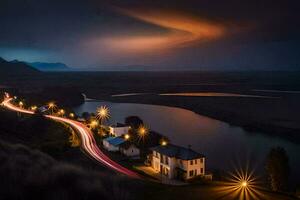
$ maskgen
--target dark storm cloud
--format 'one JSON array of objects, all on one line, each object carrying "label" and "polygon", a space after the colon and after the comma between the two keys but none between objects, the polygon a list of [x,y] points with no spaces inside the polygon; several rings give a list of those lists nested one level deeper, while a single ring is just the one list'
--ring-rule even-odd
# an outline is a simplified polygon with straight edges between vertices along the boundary
[{"label": "dark storm cloud", "polygon": [[[299,21],[299,2],[290,0],[274,1],[269,0],[261,1],[247,0],[243,1],[233,0],[223,1],[201,0],[171,0],[160,1],[140,0],[45,0],[1,0],[0,5],[0,53],[7,57],[31,60],[45,59],[49,61],[61,61],[73,65],[91,65],[95,66],[108,65],[122,65],[139,64],[152,65],[158,68],[164,65],[166,69],[174,67],[173,63],[177,63],[178,67],[187,65],[197,69],[197,65],[201,64],[225,69],[229,66],[238,65],[248,61],[242,58],[230,59],[236,54],[230,54],[223,49],[240,49],[241,58],[248,55],[256,60],[258,65],[272,65],[279,51],[279,44],[283,43],[286,51],[294,51],[293,44],[299,43],[300,26]],[[294,52],[290,52],[280,59],[289,66],[296,63],[290,63],[289,60],[295,60]],[[222,29],[222,35],[211,41],[211,35],[215,35],[217,29]],[[264,61],[259,55],[255,53],[255,49],[264,54],[271,54]],[[207,26],[208,37],[200,37]],[[164,23],[173,19],[177,20],[171,25]],[[190,23],[193,28],[187,28],[183,23]],[[179,58],[183,58],[178,62],[173,61]],[[218,56],[214,57],[215,52],[218,52]],[[165,49],[171,47],[172,51]],[[237,60],[244,60],[242,63]],[[188,55],[184,57],[179,55]],[[208,56],[207,52],[211,52]]]}]

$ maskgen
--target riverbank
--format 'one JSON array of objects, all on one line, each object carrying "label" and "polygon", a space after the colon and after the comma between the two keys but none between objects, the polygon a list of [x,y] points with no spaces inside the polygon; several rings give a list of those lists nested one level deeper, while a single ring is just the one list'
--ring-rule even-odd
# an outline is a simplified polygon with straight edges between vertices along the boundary
[{"label": "riverbank", "polygon": [[[1,165],[10,166],[1,171],[6,182],[11,183],[12,179],[16,180],[24,185],[32,191],[37,191],[33,188],[35,183],[39,183],[43,187],[48,189],[38,192],[42,196],[50,192],[57,191],[61,188],[64,188],[64,194],[67,194],[74,199],[84,196],[93,198],[97,193],[97,197],[104,195],[102,199],[109,199],[113,193],[117,198],[126,196],[132,199],[153,199],[168,198],[181,200],[184,196],[190,199],[197,199],[201,198],[210,199],[219,199],[225,196],[231,199],[235,199],[235,194],[230,191],[223,191],[224,187],[224,183],[220,184],[198,185],[180,187],[166,186],[160,184],[148,182],[143,182],[136,180],[130,180],[126,178],[122,178],[118,175],[112,174],[105,170],[106,174],[100,174],[96,171],[99,166],[93,169],[89,168],[89,162],[80,161],[85,167],[80,166],[80,162],[74,165],[59,163],[48,156],[36,151],[29,149],[25,146],[16,145],[18,146],[4,145],[1,142],[0,146],[2,150],[1,158],[5,157],[4,161]],[[275,193],[271,193],[268,191],[259,191],[260,195],[263,195],[265,199],[276,199],[278,198],[286,200],[294,198],[288,196]],[[28,129],[28,133],[24,136],[26,141],[28,136],[36,135],[39,132],[35,129]],[[43,174],[43,178],[39,180],[39,177],[33,175],[38,171],[42,171],[38,174]],[[82,192],[71,195],[72,188]],[[13,165],[9,164],[11,160],[16,161],[23,164],[17,164]],[[37,123],[44,128],[48,128],[48,125]],[[88,190],[82,186],[87,184],[90,186]],[[123,193],[114,193],[116,188]],[[21,190],[21,195],[26,195],[27,193]],[[11,187],[6,190],[11,194]],[[55,193],[54,197],[58,195],[61,193]],[[27,119],[31,121],[32,116]],[[14,191],[19,191],[18,189],[14,188]],[[36,143],[43,143],[42,140]],[[30,176],[30,179],[23,178]],[[15,117],[19,118],[15,112]],[[6,184],[1,188],[6,188],[4,186],[10,184]],[[43,118],[39,120],[47,120]],[[42,139],[37,136],[39,140]],[[114,186],[112,189],[110,186]]]},{"label": "riverbank", "polygon": [[296,99],[300,100],[300,96],[296,95],[293,95],[293,100],[286,96],[279,96],[279,98],[261,98],[227,97],[205,97],[171,96],[162,96],[154,94],[144,94],[146,95],[124,96],[113,96],[100,97],[107,101],[122,103],[137,103],[169,106],[182,108],[190,110],[201,115],[203,115],[226,122],[233,126],[239,126],[250,132],[260,132],[271,136],[280,137],[296,143],[300,143],[300,121],[297,114],[300,112]]},{"label": "riverbank", "polygon": [[[50,87],[61,87],[70,88],[65,91],[76,89],[81,93],[85,93],[89,98],[97,99],[101,99],[114,102],[124,102],[152,104],[179,107],[191,110],[197,113],[211,117],[228,123],[232,125],[239,126],[251,131],[257,131],[266,133],[271,136],[279,136],[299,144],[300,120],[298,116],[300,109],[299,103],[300,99],[300,93],[279,92],[282,91],[300,91],[300,72],[290,72],[286,71],[270,72],[266,71],[238,72],[209,72],[199,71],[197,72],[82,72],[44,73],[43,76],[33,76],[29,79],[20,78],[6,81],[2,83],[7,86],[17,88],[23,92],[28,91],[32,92],[41,91],[45,91]],[[152,94],[169,93],[178,93],[181,92],[209,92],[232,93],[248,95],[279,97],[280,98],[267,98],[213,97],[186,97],[149,95],[111,97],[112,95],[128,93],[148,93]]]}]

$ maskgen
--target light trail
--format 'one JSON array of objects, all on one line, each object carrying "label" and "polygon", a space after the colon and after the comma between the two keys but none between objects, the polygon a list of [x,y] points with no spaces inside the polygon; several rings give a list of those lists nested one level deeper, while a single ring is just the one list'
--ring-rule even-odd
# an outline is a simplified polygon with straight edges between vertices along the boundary
[{"label": "light trail", "polygon": [[[81,146],[84,151],[88,153],[92,158],[106,166],[116,171],[126,175],[132,178],[141,178],[138,174],[128,169],[113,161],[100,150],[93,136],[93,133],[83,124],[77,121],[61,117],[54,116],[50,115],[45,115],[45,117],[59,122],[63,122],[68,124],[78,131],[77,132],[80,136],[82,143],[81,141]],[[15,106],[9,102],[14,98],[6,98],[2,103],[2,105],[11,110],[22,113],[30,114],[34,114],[34,112]]]}]

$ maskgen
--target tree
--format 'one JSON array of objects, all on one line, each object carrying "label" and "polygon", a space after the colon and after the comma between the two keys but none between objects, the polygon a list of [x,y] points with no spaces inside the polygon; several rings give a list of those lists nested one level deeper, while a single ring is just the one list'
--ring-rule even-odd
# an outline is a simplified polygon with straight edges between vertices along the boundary
[{"label": "tree", "polygon": [[130,126],[134,129],[138,129],[142,124],[143,126],[143,120],[141,119],[137,116],[129,116],[125,118],[125,124]]},{"label": "tree", "polygon": [[289,159],[284,148],[280,147],[275,147],[277,148],[272,148],[267,156],[266,163],[266,168],[268,179],[270,186],[273,191],[282,191],[287,189],[289,172],[290,172],[289,163]]},{"label": "tree", "polygon": [[82,114],[82,118],[86,120],[89,120],[90,118],[90,113],[86,112],[83,112]]}]

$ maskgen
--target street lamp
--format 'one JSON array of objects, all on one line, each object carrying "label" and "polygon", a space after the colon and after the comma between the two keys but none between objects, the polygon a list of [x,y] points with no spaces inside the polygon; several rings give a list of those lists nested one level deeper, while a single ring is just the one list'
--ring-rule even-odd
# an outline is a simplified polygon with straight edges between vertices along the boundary
[{"label": "street lamp", "polygon": [[162,146],[166,146],[167,145],[167,141],[163,140],[161,143]]},{"label": "street lamp", "polygon": [[109,109],[105,106],[102,106],[97,109],[97,113],[96,117],[99,119],[100,119],[104,120],[109,118],[110,117],[109,113]]},{"label": "street lamp", "polygon": [[126,139],[124,140],[129,140],[130,139],[130,135],[129,134],[125,134],[124,138]]},{"label": "street lamp", "polygon": [[92,128],[96,128],[98,125],[98,121],[96,120],[92,120],[90,124],[91,129]]},{"label": "street lamp", "polygon": [[105,106],[100,106],[102,107],[97,108],[96,114],[96,118],[99,119],[100,123],[100,134],[102,134],[102,122],[110,117],[109,109]]},{"label": "street lamp", "polygon": [[21,107],[22,108],[24,104],[23,103],[21,100],[19,103],[20,108]]},{"label": "street lamp", "polygon": [[37,106],[32,106],[31,109],[32,111],[36,111],[37,110]]},{"label": "street lamp", "polygon": [[143,127],[140,127],[138,132],[140,136],[145,136],[147,132],[147,129],[146,128],[142,126]]},{"label": "street lamp", "polygon": [[48,105],[48,109],[52,110],[51,111],[51,114],[53,114],[55,108],[57,107],[55,103],[54,102],[50,102]]},{"label": "street lamp", "polygon": [[139,127],[137,132],[138,134],[139,139],[143,139],[144,140],[146,135],[147,135],[149,131],[147,127],[148,126],[143,125],[139,125],[141,126]]},{"label": "street lamp", "polygon": [[75,117],[74,113],[70,113],[69,116],[70,118],[74,118]]},{"label": "street lamp", "polygon": [[62,109],[60,109],[59,114],[61,114],[63,116],[65,113],[66,112]]}]

